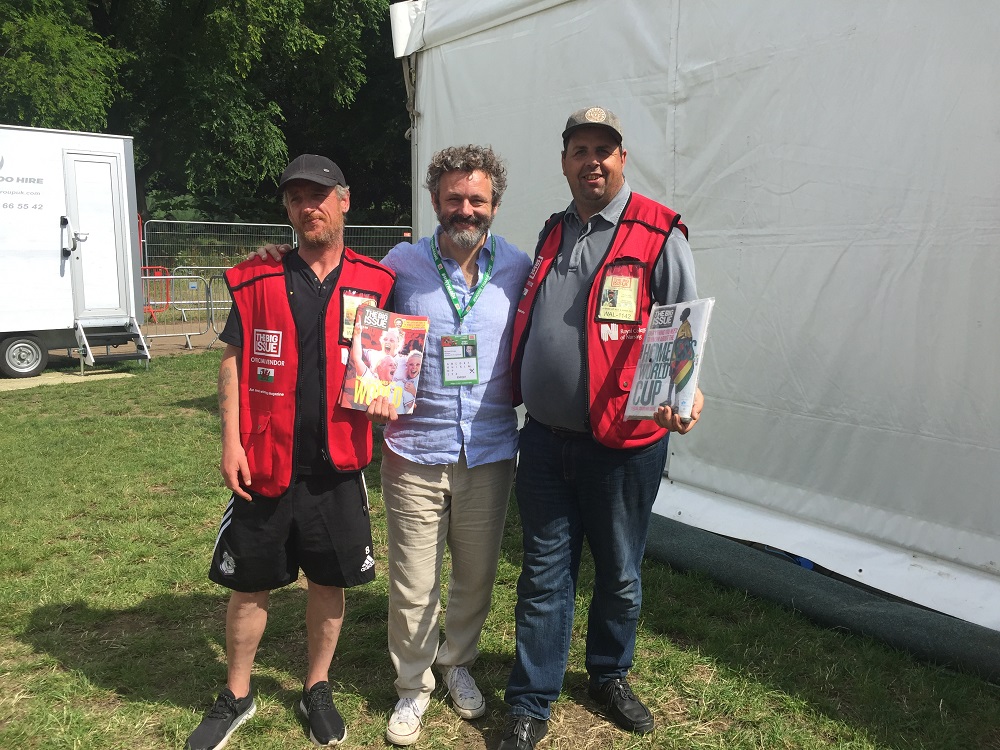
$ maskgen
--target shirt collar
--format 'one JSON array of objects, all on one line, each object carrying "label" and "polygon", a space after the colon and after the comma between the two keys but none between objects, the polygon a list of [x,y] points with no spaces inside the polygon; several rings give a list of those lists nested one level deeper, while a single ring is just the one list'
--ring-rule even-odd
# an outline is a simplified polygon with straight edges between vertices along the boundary
[{"label": "shirt collar", "polygon": [[[601,211],[590,218],[600,217],[606,222],[611,225],[616,225],[628,201],[631,194],[631,188],[625,180],[621,188],[609,204]],[[564,221],[572,221],[578,225],[583,224],[578,213],[574,202],[571,201],[564,216]]]}]

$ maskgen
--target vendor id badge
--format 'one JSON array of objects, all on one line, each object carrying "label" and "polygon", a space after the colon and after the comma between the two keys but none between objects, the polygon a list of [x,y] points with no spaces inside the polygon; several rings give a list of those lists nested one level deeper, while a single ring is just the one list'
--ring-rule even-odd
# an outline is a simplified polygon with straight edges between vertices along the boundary
[{"label": "vendor id badge", "polygon": [[475,385],[479,383],[477,343],[475,334],[442,336],[441,341],[443,385],[448,386]]},{"label": "vendor id badge", "polygon": [[341,306],[342,310],[341,327],[341,343],[350,344],[352,340],[357,310],[360,306],[368,304],[378,305],[379,295],[369,291],[344,288],[342,292]]},{"label": "vendor id badge", "polygon": [[635,263],[620,263],[608,266],[602,280],[597,316],[597,321],[622,322],[637,322],[639,312],[638,301],[643,265]]}]

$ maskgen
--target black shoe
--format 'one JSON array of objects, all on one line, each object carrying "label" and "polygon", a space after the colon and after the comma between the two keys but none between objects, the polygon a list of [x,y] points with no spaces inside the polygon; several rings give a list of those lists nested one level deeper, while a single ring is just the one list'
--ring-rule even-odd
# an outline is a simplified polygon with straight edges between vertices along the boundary
[{"label": "black shoe", "polygon": [[547,721],[538,719],[528,716],[509,716],[507,722],[502,742],[498,745],[498,750],[530,750],[547,734]]},{"label": "black shoe", "polygon": [[252,694],[238,700],[229,689],[225,688],[221,692],[212,707],[205,715],[202,721],[188,739],[185,746],[186,750],[218,750],[224,747],[232,733],[255,714],[256,708]]},{"label": "black shoe", "polygon": [[615,722],[621,729],[638,734],[650,733],[654,727],[654,720],[650,711],[633,693],[626,678],[614,678],[598,686],[592,682],[588,690],[590,697],[596,701],[606,712],[609,718]]},{"label": "black shoe", "polygon": [[321,746],[331,746],[338,745],[346,739],[346,725],[333,703],[329,683],[325,681],[321,681],[314,684],[312,688],[308,690],[304,688],[299,707],[309,726],[310,732],[310,740],[315,744]]}]

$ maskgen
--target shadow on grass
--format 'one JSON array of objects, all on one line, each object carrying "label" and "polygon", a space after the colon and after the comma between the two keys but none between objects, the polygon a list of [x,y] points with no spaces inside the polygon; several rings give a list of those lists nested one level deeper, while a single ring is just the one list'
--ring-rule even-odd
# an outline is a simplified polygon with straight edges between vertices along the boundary
[{"label": "shadow on grass", "polygon": [[[717,585],[703,575],[676,572],[663,563],[648,559],[643,564],[643,608],[634,669],[654,692],[666,697],[653,709],[661,726],[674,722],[712,724],[722,740],[730,728],[738,735],[769,725],[759,711],[778,711],[789,728],[804,722],[822,736],[823,722],[808,718],[819,714],[874,740],[879,747],[896,750],[925,747],[937,750],[1000,749],[1000,693],[977,677],[948,671],[872,639],[814,624],[797,614],[733,588]],[[582,637],[574,636],[574,647],[581,655],[571,655],[563,692],[581,707],[600,714],[587,694],[588,678],[582,662]],[[512,499],[500,560],[519,569],[522,555],[516,503]],[[585,545],[578,589],[587,602],[593,587],[593,562]],[[662,650],[660,638],[667,638],[681,653],[674,659]],[[586,605],[577,606],[578,632],[586,621]],[[731,686],[724,688],[712,684],[715,673]],[[781,695],[792,698],[790,708]]]},{"label": "shadow on grass", "polygon": [[[100,609],[80,600],[36,607],[19,639],[56,659],[63,668],[80,672],[95,685],[128,700],[167,703],[200,711],[208,706],[226,680],[224,622],[228,593],[221,589],[217,596],[202,593],[157,595],[130,609]],[[330,676],[334,691],[358,695],[377,706],[385,705],[393,695],[392,669],[385,652],[386,598],[383,594],[360,587],[348,590],[347,617]],[[280,702],[290,706],[300,699],[300,683],[306,671],[305,590],[293,585],[272,593],[268,624],[255,662],[254,689],[275,696]],[[373,647],[384,663],[372,662]]]},{"label": "shadow on grass", "polygon": [[644,600],[670,604],[644,608],[643,627],[652,633],[665,636],[682,649],[695,652],[711,664],[767,691],[775,691],[808,703],[808,709],[853,727],[886,748],[906,749],[920,747],[953,750],[1000,747],[1000,695],[976,676],[950,671],[874,639],[810,622],[801,615],[753,596],[740,589],[719,586],[701,574],[679,574],[659,562],[647,561],[644,566]]},{"label": "shadow on grass", "polygon": [[173,405],[180,408],[194,409],[203,411],[210,414],[218,415],[218,398],[215,394],[201,398],[187,399],[183,399],[175,402]]}]

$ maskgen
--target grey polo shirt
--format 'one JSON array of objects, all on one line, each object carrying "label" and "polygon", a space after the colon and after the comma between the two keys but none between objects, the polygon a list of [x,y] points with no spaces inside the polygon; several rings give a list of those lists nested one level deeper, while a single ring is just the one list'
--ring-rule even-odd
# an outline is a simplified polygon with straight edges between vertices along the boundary
[{"label": "grey polo shirt", "polygon": [[[585,326],[588,296],[631,192],[626,182],[606,208],[583,225],[574,203],[570,204],[563,218],[563,232],[559,253],[537,294],[521,367],[521,387],[525,407],[531,417],[547,425],[578,431],[590,431],[587,419],[588,403],[585,375]],[[670,234],[664,251],[653,270],[651,284],[653,296],[661,305],[691,300],[697,297],[693,258],[690,246],[681,231]]]}]

